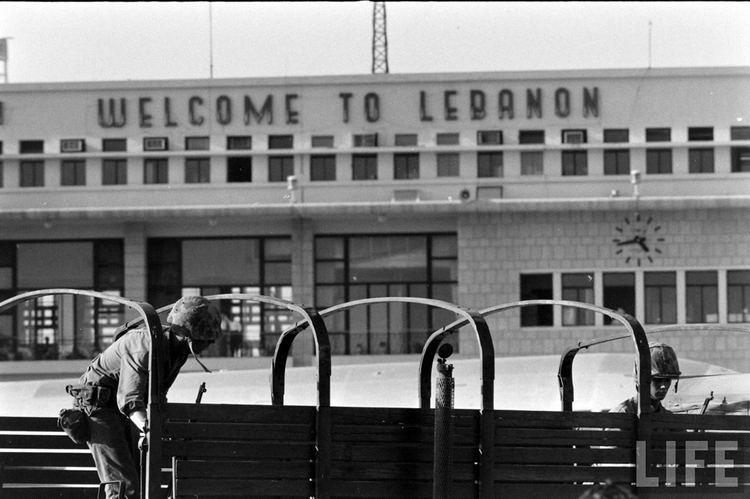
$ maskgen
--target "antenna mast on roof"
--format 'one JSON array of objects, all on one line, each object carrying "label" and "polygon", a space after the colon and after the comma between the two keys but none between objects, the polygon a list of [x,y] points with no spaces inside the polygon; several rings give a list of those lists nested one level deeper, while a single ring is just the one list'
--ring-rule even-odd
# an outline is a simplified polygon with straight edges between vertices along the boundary
[{"label": "antenna mast on roof", "polygon": [[381,73],[389,74],[388,57],[388,50],[386,26],[386,11],[385,2],[373,2],[373,25],[372,48],[372,74]]}]

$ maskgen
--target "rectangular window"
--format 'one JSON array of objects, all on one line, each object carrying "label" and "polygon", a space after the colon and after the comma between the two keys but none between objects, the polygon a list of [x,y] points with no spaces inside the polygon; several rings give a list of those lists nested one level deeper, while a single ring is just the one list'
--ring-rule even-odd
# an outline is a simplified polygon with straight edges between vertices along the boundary
[{"label": "rectangular window", "polygon": [[227,150],[252,150],[252,136],[227,136]]},{"label": "rectangular window", "polygon": [[163,151],[168,150],[168,139],[165,137],[147,137],[143,139],[143,151]]},{"label": "rectangular window", "polygon": [[[570,274],[562,274],[562,299],[566,300],[583,302],[594,304],[594,275],[591,273],[572,273]],[[562,321],[564,326],[590,325],[594,325],[594,312],[588,310],[570,307],[563,307],[562,314]]]},{"label": "rectangular window", "polygon": [[437,177],[454,177],[459,176],[459,153],[439,153],[436,155],[437,167]]},{"label": "rectangular window", "polygon": [[394,179],[419,179],[419,154],[394,154]]},{"label": "rectangular window", "polygon": [[750,126],[734,126],[730,128],[730,140],[750,140]]},{"label": "rectangular window", "polygon": [[503,152],[477,152],[477,177],[481,178],[496,177],[503,177]]},{"label": "rectangular window", "polygon": [[[750,172],[750,147],[731,147],[731,172]],[[750,140],[750,127],[744,126],[742,127],[731,127],[730,132],[730,136],[731,140]]]},{"label": "rectangular window", "polygon": [[127,151],[127,140],[123,138],[109,138],[105,139],[102,139],[102,152],[123,152]]},{"label": "rectangular window", "polygon": [[438,133],[436,136],[436,145],[459,145],[459,133]]},{"label": "rectangular window", "polygon": [[44,161],[20,161],[20,187],[40,187],[44,186]]},{"label": "rectangular window", "polygon": [[565,130],[562,130],[562,144],[582,144],[587,142],[587,130],[583,129],[569,129]]},{"label": "rectangular window", "polygon": [[672,174],[672,149],[646,149],[646,174]]},{"label": "rectangular window", "polygon": [[614,150],[604,150],[604,175],[628,175],[630,172],[630,152],[626,149],[618,149]]},{"label": "rectangular window", "polygon": [[194,137],[185,137],[185,150],[210,150],[210,140],[208,136],[196,136]]},{"label": "rectangular window", "polygon": [[714,323],[718,322],[718,280],[716,271],[688,271],[685,273],[686,285],[686,323]]},{"label": "rectangular window", "polygon": [[353,134],[353,141],[354,147],[378,147],[378,133],[373,133],[371,134]]},{"label": "rectangular window", "polygon": [[186,158],[185,163],[185,183],[210,183],[210,158]]},{"label": "rectangular window", "polygon": [[562,151],[562,176],[584,176],[588,174],[587,157],[587,151]]},{"label": "rectangular window", "polygon": [[227,158],[227,182],[231,183],[240,182],[252,182],[252,157],[248,156],[234,156]]},{"label": "rectangular window", "polygon": [[268,135],[268,149],[293,149],[293,135],[289,134],[287,135]]},{"label": "rectangular window", "polygon": [[[604,307],[620,312],[624,312],[634,316],[635,314],[635,275],[632,273],[603,273],[603,303]],[[604,325],[612,324],[613,320],[608,316],[604,316]]]},{"label": "rectangular window", "polygon": [[146,158],[144,161],[144,184],[164,184],[168,183],[168,158]]},{"label": "rectangular window", "polygon": [[288,177],[294,175],[294,163],[293,156],[270,156],[268,159],[268,182],[286,182]]},{"label": "rectangular window", "polygon": [[502,131],[498,130],[490,130],[486,131],[477,131],[477,145],[502,145],[503,143]]},{"label": "rectangular window", "polygon": [[677,309],[676,276],[675,272],[644,272],[644,279],[645,309],[645,324],[675,324],[677,321]]},{"label": "rectangular window", "polygon": [[713,148],[691,148],[688,153],[689,155],[689,173],[714,173],[714,152]]},{"label": "rectangular window", "polygon": [[519,130],[519,144],[545,144],[545,130]]},{"label": "rectangular window", "polygon": [[332,181],[336,180],[336,155],[312,155],[310,158],[310,177],[311,181]]},{"label": "rectangular window", "polygon": [[86,148],[84,139],[60,139],[60,153],[76,153],[85,152]]},{"label": "rectangular window", "polygon": [[603,143],[625,143],[629,142],[629,129],[604,129],[603,134]]},{"label": "rectangular window", "polygon": [[544,151],[521,151],[520,155],[521,167],[521,175],[530,176],[540,176],[544,174]]},{"label": "rectangular window", "polygon": [[661,127],[663,128],[646,128],[646,133],[645,137],[647,142],[671,142],[671,128]]},{"label": "rectangular window", "polygon": [[[553,299],[553,281],[552,274],[546,273],[541,274],[522,274],[520,277],[520,300],[541,300],[545,299],[549,300]],[[553,326],[553,307],[550,305],[534,305],[521,308],[521,327],[546,326]]]},{"label": "rectangular window", "polygon": [[311,144],[313,148],[334,148],[334,136],[330,135],[314,135],[311,140]]},{"label": "rectangular window", "polygon": [[688,127],[688,141],[713,141],[713,127]]},{"label": "rectangular window", "polygon": [[19,150],[20,154],[40,154],[44,153],[44,140],[21,140],[19,143]]},{"label": "rectangular window", "polygon": [[417,134],[396,134],[394,142],[395,146],[417,146],[418,142],[418,138]]},{"label": "rectangular window", "polygon": [[127,159],[102,159],[102,185],[123,185],[127,184]]},{"label": "rectangular window", "polygon": [[86,184],[86,175],[85,160],[63,160],[61,163],[61,186],[81,186]]},{"label": "rectangular window", "polygon": [[745,323],[750,322],[750,270],[739,270],[733,271],[727,271],[727,304],[728,308],[727,321],[730,323]]},{"label": "rectangular window", "polygon": [[377,156],[373,154],[356,154],[352,156],[352,180],[377,180]]},{"label": "rectangular window", "polygon": [[4,173],[3,163],[4,162],[0,161],[0,188],[4,186],[4,177],[3,173]]}]

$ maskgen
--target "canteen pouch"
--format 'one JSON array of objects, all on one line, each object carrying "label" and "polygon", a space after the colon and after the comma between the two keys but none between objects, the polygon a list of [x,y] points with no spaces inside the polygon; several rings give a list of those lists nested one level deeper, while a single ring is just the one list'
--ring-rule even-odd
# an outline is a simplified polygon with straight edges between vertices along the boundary
[{"label": "canteen pouch", "polygon": [[58,425],[68,436],[71,440],[77,444],[85,444],[90,438],[90,429],[87,415],[81,410],[76,407],[71,409],[61,409],[58,418]]}]

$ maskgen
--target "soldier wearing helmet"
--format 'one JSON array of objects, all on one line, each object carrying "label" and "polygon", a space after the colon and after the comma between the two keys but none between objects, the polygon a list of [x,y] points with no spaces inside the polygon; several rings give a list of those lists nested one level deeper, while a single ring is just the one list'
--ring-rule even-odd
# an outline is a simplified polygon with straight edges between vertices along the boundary
[{"label": "soldier wearing helmet", "polygon": [[[94,359],[80,379],[80,385],[68,387],[68,392],[75,397],[75,405],[87,413],[90,433],[86,441],[92,453],[101,482],[116,482],[106,486],[106,498],[111,499],[118,497],[137,498],[140,492],[138,474],[129,443],[129,419],[141,433],[141,442],[145,443],[148,427],[146,404],[148,389],[150,334],[147,328],[132,330],[120,337]],[[163,332],[168,354],[165,361],[164,379],[160,381],[159,393],[166,393],[190,354],[199,353],[221,336],[221,320],[219,310],[205,298],[198,296],[186,296],[176,302],[170,312]]]},{"label": "soldier wearing helmet", "polygon": [[[678,359],[674,350],[671,346],[661,343],[653,342],[649,344],[649,348],[651,359],[651,371],[650,404],[652,412],[669,412],[663,406],[661,402],[666,396],[673,380],[675,381],[675,391],[677,391],[677,387],[681,373],[679,367]],[[637,413],[637,397],[634,396],[622,402],[610,412],[623,413]],[[639,388],[636,368],[635,376],[636,390]]]}]

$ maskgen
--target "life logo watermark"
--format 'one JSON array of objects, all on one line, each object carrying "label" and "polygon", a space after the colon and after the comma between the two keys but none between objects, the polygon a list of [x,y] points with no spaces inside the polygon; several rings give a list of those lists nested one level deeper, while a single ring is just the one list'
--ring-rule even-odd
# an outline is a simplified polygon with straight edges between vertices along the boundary
[{"label": "life logo watermark", "polygon": [[[697,486],[696,471],[703,469],[714,470],[711,479],[706,480],[707,476],[703,475],[701,482],[709,482],[711,486],[725,488],[735,488],[740,486],[738,478],[725,475],[727,470],[742,467],[735,464],[734,460],[727,457],[727,453],[739,450],[738,441],[714,441],[711,446],[707,440],[686,440],[683,447],[679,451],[684,453],[684,461],[678,460],[678,449],[676,441],[666,441],[664,462],[652,463],[664,470],[664,481],[660,483],[660,477],[654,476],[648,476],[649,467],[647,462],[648,442],[639,440],[636,444],[636,484],[637,488],[662,487],[675,487],[679,484],[686,487]],[[681,476],[677,477],[679,469]]]}]

